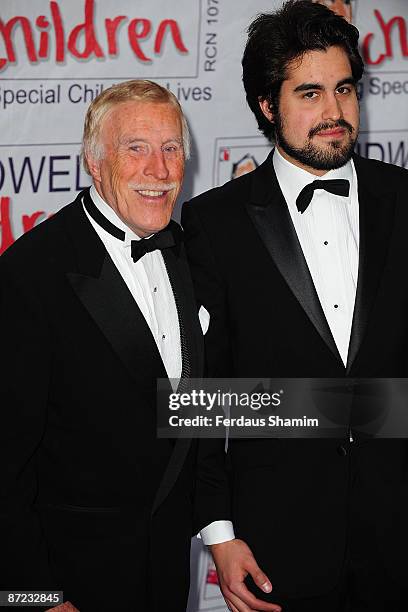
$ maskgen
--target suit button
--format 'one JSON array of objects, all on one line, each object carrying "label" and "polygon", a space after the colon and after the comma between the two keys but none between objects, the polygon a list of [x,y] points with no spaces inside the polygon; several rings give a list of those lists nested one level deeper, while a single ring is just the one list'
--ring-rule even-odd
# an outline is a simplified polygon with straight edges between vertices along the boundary
[{"label": "suit button", "polygon": [[341,445],[337,447],[337,453],[341,456],[346,456],[347,454],[347,449],[342,445]]}]

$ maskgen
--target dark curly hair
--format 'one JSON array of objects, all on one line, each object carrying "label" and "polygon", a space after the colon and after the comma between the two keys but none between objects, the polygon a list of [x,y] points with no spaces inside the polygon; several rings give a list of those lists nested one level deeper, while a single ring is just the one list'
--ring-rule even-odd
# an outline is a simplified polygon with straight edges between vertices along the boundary
[{"label": "dark curly hair", "polygon": [[248,38],[242,61],[243,71],[243,81],[247,101],[257,120],[259,128],[269,140],[274,140],[274,125],[267,120],[259,105],[259,101],[268,100],[271,112],[276,113],[278,109],[281,85],[286,78],[288,65],[294,60],[302,57],[307,51],[324,50],[331,46],[341,46],[349,57],[353,78],[357,84],[363,75],[364,65],[358,49],[359,32],[357,28],[325,6],[306,0],[288,0],[278,11],[259,14],[248,28]]}]

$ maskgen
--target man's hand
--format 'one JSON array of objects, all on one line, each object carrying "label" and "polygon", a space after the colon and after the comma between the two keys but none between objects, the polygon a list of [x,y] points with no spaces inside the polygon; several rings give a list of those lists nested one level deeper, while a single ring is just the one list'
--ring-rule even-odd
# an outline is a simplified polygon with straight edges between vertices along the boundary
[{"label": "man's hand", "polygon": [[68,601],[61,604],[59,605],[50,609],[46,610],[46,612],[80,612],[75,606]]},{"label": "man's hand", "polygon": [[237,539],[218,544],[210,545],[210,549],[216,566],[222,593],[229,608],[232,612],[251,612],[260,611],[265,612],[282,612],[279,605],[267,603],[254,596],[248,589],[244,583],[245,578],[249,574],[260,589],[269,594],[272,590],[272,585],[267,577],[260,569],[250,549],[244,541]]}]

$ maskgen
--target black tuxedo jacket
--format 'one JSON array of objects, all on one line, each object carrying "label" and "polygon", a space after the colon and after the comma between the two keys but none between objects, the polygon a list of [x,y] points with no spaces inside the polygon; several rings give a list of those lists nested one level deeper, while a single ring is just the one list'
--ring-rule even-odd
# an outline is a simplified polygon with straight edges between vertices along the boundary
[{"label": "black tuxedo jacket", "polygon": [[[205,339],[209,375],[215,377],[367,377],[408,377],[408,237],[408,171],[355,156],[360,209],[360,243],[358,285],[347,366],[342,363],[327,323],[273,168],[271,155],[258,169],[192,200],[183,207],[182,223],[198,302],[206,307],[212,317]],[[292,597],[314,596],[330,589],[338,580],[345,558],[377,554],[395,580],[405,581],[408,570],[408,443],[404,440],[338,440],[275,439],[230,440],[227,458],[230,470],[228,487],[223,441],[200,443],[199,480],[197,491],[197,519],[199,528],[215,520],[232,518],[237,536],[247,541],[275,587],[271,599],[279,593]],[[353,410],[358,408],[358,396],[353,395]]]},{"label": "black tuxedo jacket", "polygon": [[[95,231],[85,216],[81,202],[82,192],[75,201],[21,238],[0,259],[3,368],[0,419],[0,589],[31,589],[58,588],[83,612],[101,610],[184,610],[188,588],[193,473],[196,447],[187,440],[156,439],[156,379],[167,374],[148,325]],[[202,340],[191,283],[183,247],[162,252],[177,301],[184,346],[183,359],[188,361],[191,376],[202,375]]]}]

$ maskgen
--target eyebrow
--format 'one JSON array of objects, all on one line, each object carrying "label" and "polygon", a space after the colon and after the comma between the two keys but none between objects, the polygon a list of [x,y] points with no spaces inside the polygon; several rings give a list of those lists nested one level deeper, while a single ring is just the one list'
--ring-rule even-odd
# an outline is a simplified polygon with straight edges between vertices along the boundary
[{"label": "eyebrow", "polygon": [[166,141],[162,143],[165,144],[167,144],[173,142],[175,142],[182,145],[183,141],[182,137],[175,137],[177,136],[170,138]]},{"label": "eyebrow", "polygon": [[142,138],[138,138],[133,136],[127,136],[119,139],[120,144],[128,145],[134,142],[148,142]]},{"label": "eyebrow", "polygon": [[[294,92],[299,92],[311,90],[318,90],[322,91],[326,88],[320,83],[302,83],[294,89]],[[354,78],[351,76],[338,81],[335,88],[341,87],[342,85],[349,84],[355,86],[356,82]]]},{"label": "eyebrow", "polygon": [[[119,144],[124,145],[128,145],[136,142],[139,143],[149,144],[149,140],[147,140],[144,138],[139,137],[135,136],[128,136],[130,137],[125,137],[119,140]],[[164,145],[172,142],[176,142],[180,144],[182,144],[183,141],[181,137],[175,136],[168,139],[161,144]]]}]

